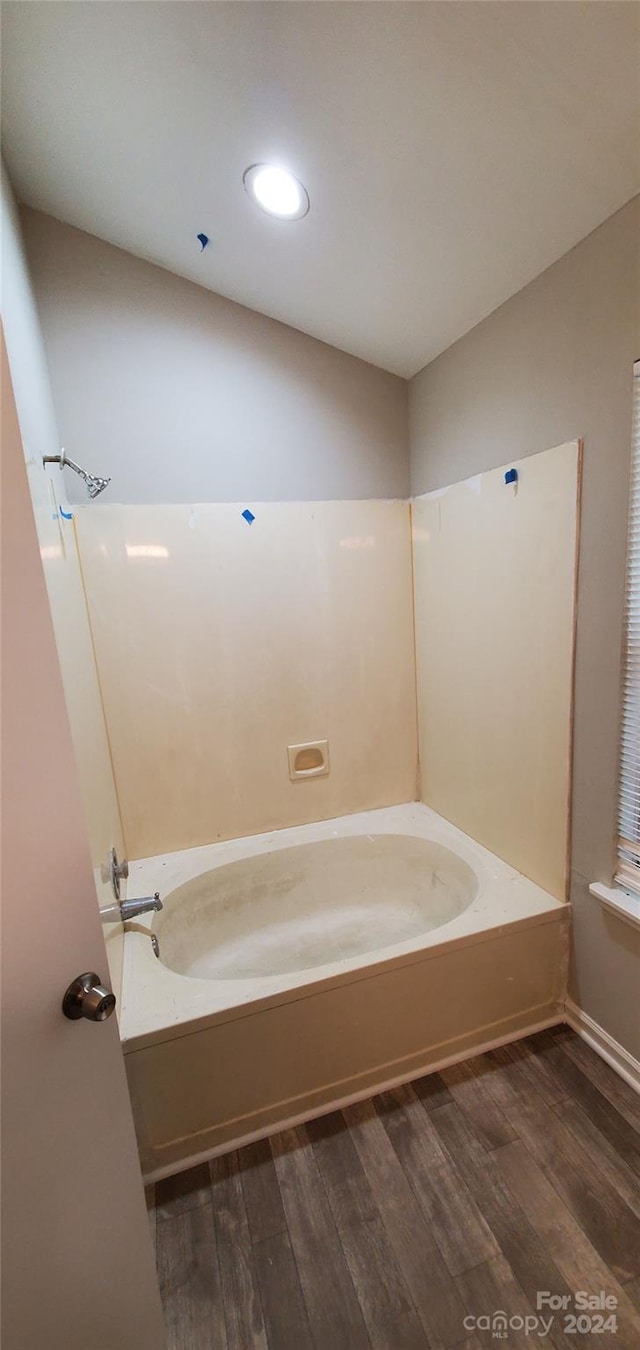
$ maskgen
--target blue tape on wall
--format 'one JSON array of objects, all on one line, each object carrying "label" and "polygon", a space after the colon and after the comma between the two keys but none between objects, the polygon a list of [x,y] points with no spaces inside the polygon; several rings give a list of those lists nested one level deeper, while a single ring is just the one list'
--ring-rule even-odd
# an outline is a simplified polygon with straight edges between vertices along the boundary
[{"label": "blue tape on wall", "polygon": [[59,508],[60,514],[65,520],[73,520],[73,512],[66,513],[61,505]]},{"label": "blue tape on wall", "polygon": [[518,482],[518,471],[514,468],[510,468],[505,474],[505,485]]},{"label": "blue tape on wall", "polygon": [[209,242],[209,237],[204,233],[198,233],[196,236],[201,245],[201,252],[203,252],[207,246]]},{"label": "blue tape on wall", "polygon": [[241,514],[242,516],[249,525],[253,523],[255,519],[254,515],[247,507]]}]

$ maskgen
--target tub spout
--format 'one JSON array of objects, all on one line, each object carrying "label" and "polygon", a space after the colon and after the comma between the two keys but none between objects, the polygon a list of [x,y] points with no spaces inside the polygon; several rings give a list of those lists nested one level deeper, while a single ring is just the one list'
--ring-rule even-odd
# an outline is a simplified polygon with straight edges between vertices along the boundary
[{"label": "tub spout", "polygon": [[139,917],[137,916],[154,911],[160,911],[164,908],[158,891],[153,896],[136,899],[128,899],[121,901],[119,906],[122,922]]},{"label": "tub spout", "polygon": [[157,891],[153,896],[136,899],[129,899],[105,906],[100,908],[100,915],[103,923],[107,924],[114,923],[123,923],[145,913],[162,910],[164,906]]}]

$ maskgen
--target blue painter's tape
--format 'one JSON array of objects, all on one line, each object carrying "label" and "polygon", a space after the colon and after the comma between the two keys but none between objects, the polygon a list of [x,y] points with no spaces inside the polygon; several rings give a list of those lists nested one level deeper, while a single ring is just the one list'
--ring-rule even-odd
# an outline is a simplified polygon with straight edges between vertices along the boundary
[{"label": "blue painter's tape", "polygon": [[73,512],[66,513],[61,505],[59,508],[60,514],[65,520],[73,520]]},{"label": "blue painter's tape", "polygon": [[505,472],[505,485],[518,482],[518,472],[514,467]]},{"label": "blue painter's tape", "polygon": [[255,519],[254,514],[247,507],[241,514],[242,516],[249,525],[253,523]]},{"label": "blue painter's tape", "polygon": [[201,245],[201,252],[203,252],[209,243],[209,237],[204,233],[202,232],[197,234],[197,239]]}]

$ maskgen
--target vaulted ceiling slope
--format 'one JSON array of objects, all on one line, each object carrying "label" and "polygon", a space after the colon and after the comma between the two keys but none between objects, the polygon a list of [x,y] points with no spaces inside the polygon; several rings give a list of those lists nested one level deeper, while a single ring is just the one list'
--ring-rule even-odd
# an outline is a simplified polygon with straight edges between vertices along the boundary
[{"label": "vaulted ceiling slope", "polygon": [[[632,3],[485,2],[279,3],[185,3],[10,0],[3,5],[4,152],[16,191],[23,201],[192,280],[407,378],[574,245],[640,190],[639,5]],[[310,214],[298,222],[281,222],[259,212],[243,190],[242,171],[257,160],[283,162],[305,183],[311,199]],[[196,237],[201,231],[211,238],[203,253]]]}]

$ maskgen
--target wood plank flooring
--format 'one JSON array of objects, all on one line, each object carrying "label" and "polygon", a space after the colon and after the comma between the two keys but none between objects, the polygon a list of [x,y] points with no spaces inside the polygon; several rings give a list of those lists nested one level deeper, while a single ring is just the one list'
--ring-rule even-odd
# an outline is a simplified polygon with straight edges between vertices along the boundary
[{"label": "wood plank flooring", "polygon": [[[564,1026],[483,1055],[234,1152],[166,1180],[148,1190],[149,1217],[167,1326],[168,1350],[414,1350],[473,1350],[496,1343],[491,1327],[471,1320],[503,1310],[509,1320],[508,1347],[603,1345],[622,1350],[640,1348],[640,1097],[576,1036]],[[525,1318],[551,1314],[536,1307],[538,1290],[571,1300],[576,1290],[615,1296],[617,1329],[594,1336],[584,1325],[573,1331],[560,1310],[545,1338],[526,1332]]]}]

